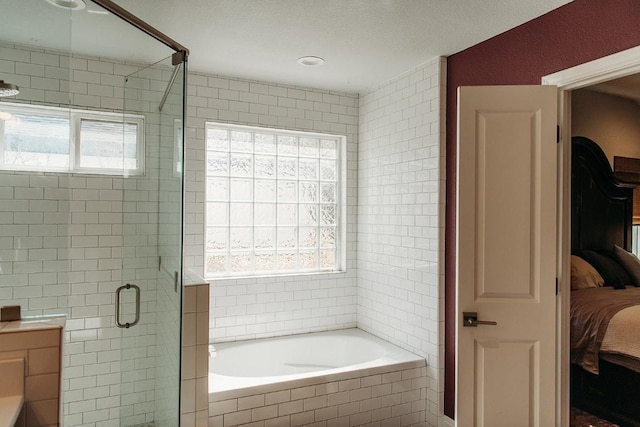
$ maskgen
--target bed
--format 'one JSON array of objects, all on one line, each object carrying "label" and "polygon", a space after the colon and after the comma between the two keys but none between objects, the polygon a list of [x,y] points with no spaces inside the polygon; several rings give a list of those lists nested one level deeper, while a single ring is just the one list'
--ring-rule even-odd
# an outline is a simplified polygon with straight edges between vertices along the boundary
[{"label": "bed", "polygon": [[602,149],[592,140],[575,136],[572,140],[572,285],[571,300],[571,399],[573,405],[606,418],[623,426],[640,427],[640,261],[629,253],[632,242],[633,185],[617,180]]}]

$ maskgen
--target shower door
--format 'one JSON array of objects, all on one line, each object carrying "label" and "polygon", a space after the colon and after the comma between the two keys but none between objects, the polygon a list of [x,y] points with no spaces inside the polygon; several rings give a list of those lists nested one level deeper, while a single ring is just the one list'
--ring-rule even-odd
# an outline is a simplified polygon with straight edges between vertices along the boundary
[{"label": "shower door", "polygon": [[125,177],[122,183],[122,272],[121,285],[116,292],[116,311],[115,320],[121,332],[120,426],[178,426],[180,418],[180,360],[181,336],[183,167],[182,158],[185,64],[173,65],[170,57],[127,76],[124,87],[124,123],[139,123],[144,147],[127,144],[127,138],[134,139],[125,125],[125,141],[124,162],[134,163],[138,159],[139,172]]}]

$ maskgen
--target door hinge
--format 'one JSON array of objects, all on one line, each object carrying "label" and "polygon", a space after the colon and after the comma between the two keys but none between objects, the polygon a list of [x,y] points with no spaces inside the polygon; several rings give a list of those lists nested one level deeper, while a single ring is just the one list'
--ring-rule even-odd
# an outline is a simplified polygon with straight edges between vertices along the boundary
[{"label": "door hinge", "polygon": [[558,295],[559,289],[559,282],[557,277],[556,276],[555,283],[556,291],[556,295]]},{"label": "door hinge", "polygon": [[158,258],[158,271],[162,270],[161,269],[162,262],[162,258],[160,255]]},{"label": "door hinge", "polygon": [[557,125],[557,143],[561,142],[560,141],[560,127],[561,126]]}]

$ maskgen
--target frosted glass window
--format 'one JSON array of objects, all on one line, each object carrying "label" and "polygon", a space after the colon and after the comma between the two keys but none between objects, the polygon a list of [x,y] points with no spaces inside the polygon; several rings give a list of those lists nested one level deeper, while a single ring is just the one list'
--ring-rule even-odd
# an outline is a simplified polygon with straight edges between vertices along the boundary
[{"label": "frosted glass window", "polygon": [[205,270],[207,278],[342,271],[343,267],[341,260],[343,246],[341,218],[344,207],[340,202],[344,186],[342,181],[343,159],[340,152],[344,144],[344,137],[328,135],[211,123],[206,124],[206,179]]},{"label": "frosted glass window", "polygon": [[90,111],[56,107],[0,102],[0,168],[7,170],[13,170],[92,173],[97,174],[130,175],[143,173],[144,142],[143,137],[143,117],[118,113]]}]

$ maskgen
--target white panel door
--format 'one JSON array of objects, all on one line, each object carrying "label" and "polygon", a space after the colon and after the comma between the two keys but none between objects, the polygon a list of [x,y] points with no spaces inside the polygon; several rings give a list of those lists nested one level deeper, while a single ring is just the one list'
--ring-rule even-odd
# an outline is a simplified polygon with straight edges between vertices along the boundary
[{"label": "white panel door", "polygon": [[[458,94],[458,126],[457,303],[457,374],[456,422],[459,427],[521,427],[530,426],[549,427],[555,424],[555,391],[556,259],[557,147],[556,138],[557,110],[556,86],[494,86],[490,87],[460,87]],[[463,312],[476,312],[480,321],[496,321],[497,325],[464,326]]]}]

